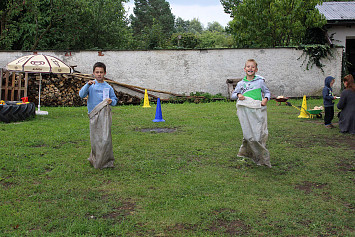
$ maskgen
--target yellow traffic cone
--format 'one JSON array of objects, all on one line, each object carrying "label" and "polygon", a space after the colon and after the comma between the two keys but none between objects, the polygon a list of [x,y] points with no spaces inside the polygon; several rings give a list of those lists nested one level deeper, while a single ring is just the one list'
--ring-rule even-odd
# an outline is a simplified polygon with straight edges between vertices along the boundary
[{"label": "yellow traffic cone", "polygon": [[151,106],[149,104],[149,100],[148,96],[147,89],[145,89],[144,99],[144,103],[143,108],[150,108]]},{"label": "yellow traffic cone", "polygon": [[298,118],[310,118],[308,114],[306,112],[307,108],[306,95],[305,96],[304,94],[303,99],[300,115],[299,114]]}]

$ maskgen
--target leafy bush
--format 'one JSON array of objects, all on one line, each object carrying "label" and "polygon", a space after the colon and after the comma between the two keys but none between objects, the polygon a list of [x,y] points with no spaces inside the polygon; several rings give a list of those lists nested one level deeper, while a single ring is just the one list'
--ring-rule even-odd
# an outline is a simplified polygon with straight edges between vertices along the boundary
[{"label": "leafy bush", "polygon": [[229,100],[220,93],[213,95],[209,94],[211,93],[201,92],[191,92],[189,96],[179,97],[173,97],[169,99],[169,102],[172,103],[186,103],[184,102],[191,103],[207,103],[217,101],[227,101]]}]

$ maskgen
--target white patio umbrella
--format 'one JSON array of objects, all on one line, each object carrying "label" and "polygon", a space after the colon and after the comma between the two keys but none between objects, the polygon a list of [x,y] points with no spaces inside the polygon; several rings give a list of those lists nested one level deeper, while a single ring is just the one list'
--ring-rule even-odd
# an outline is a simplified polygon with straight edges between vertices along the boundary
[{"label": "white patio umbrella", "polygon": [[62,61],[54,56],[38,54],[33,55],[29,55],[21,57],[7,64],[7,70],[12,71],[32,73],[39,73],[40,75],[39,92],[38,111],[35,113],[39,115],[45,115],[49,112],[40,110],[40,97],[41,89],[42,73],[68,74],[72,73],[72,68]]}]

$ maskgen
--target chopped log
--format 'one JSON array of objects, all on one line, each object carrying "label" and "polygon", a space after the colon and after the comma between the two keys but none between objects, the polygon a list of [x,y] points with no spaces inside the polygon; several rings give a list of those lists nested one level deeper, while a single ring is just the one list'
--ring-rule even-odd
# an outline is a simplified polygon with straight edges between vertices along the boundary
[{"label": "chopped log", "polygon": [[[85,106],[87,103],[87,98],[82,99],[79,95],[80,89],[85,85],[88,80],[94,80],[95,78],[88,74],[75,73],[73,74],[42,74],[41,105],[44,106]],[[16,91],[18,88],[22,89],[24,84],[25,86],[27,95],[29,101],[38,104],[38,95],[40,75],[38,74],[29,74],[24,77],[20,75],[11,78],[8,71],[3,71],[1,83],[8,85],[8,90],[2,90],[6,99],[16,84]],[[153,92],[167,94],[180,98],[184,98],[191,99],[189,98],[201,99],[205,97],[201,96],[186,96],[170,92],[145,88],[117,82],[106,78],[105,81],[112,85],[116,85],[127,88],[133,91],[143,94],[145,93],[145,89],[150,92]],[[118,99],[118,105],[126,105],[130,104],[137,105],[141,103],[142,98],[118,91],[113,88]],[[153,101],[158,99],[158,96],[148,93],[149,97],[153,98]],[[11,93],[12,98],[15,93]],[[17,89],[18,82],[20,82],[19,86]],[[21,84],[21,80],[25,81]],[[162,99],[160,100],[164,101],[166,100]]]},{"label": "chopped log", "polygon": [[[41,103],[42,106],[85,106],[87,103],[87,98],[80,98],[79,93],[80,89],[85,85],[86,81],[79,77],[69,74],[42,74],[42,80]],[[30,102],[38,103],[38,97],[39,81],[35,80],[40,77],[37,75],[30,74],[29,77],[28,97]],[[141,99],[121,92],[119,92],[114,89],[116,95],[118,99],[118,104],[121,105],[132,104],[136,105],[141,103]]]}]

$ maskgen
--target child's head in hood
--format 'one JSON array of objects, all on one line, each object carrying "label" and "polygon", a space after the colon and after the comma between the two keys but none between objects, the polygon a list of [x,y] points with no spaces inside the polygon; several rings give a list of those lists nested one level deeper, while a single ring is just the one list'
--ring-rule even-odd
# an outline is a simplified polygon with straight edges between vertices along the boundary
[{"label": "child's head in hood", "polygon": [[325,86],[329,88],[331,88],[333,85],[335,81],[335,78],[331,76],[329,76],[325,78]]}]

